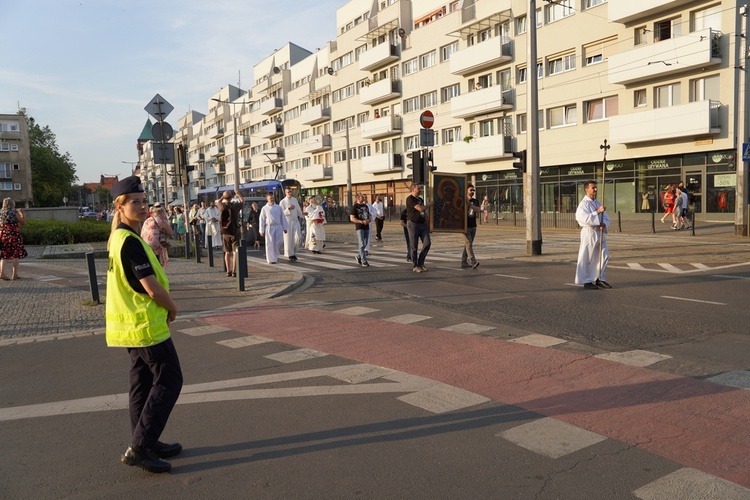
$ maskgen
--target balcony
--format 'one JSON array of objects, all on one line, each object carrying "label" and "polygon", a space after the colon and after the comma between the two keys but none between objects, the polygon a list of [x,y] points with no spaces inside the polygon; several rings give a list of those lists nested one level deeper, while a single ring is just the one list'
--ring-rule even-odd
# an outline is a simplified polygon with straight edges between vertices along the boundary
[{"label": "balcony", "polygon": [[512,153],[512,137],[508,136],[495,135],[493,136],[477,137],[468,142],[462,141],[452,142],[452,157],[453,161],[467,163],[471,162],[501,159],[506,157]]},{"label": "balcony", "polygon": [[307,138],[302,144],[302,152],[307,153],[316,153],[329,150],[331,149],[331,136],[328,134],[320,134]]},{"label": "balcony", "polygon": [[260,137],[264,139],[271,139],[279,137],[283,134],[283,125],[275,122],[270,123],[262,126],[260,130]]},{"label": "balcony", "polygon": [[330,108],[324,108],[321,104],[309,107],[300,114],[301,123],[304,125],[314,125],[331,120],[331,115]]},{"label": "balcony", "polygon": [[453,75],[466,75],[497,66],[504,63],[511,61],[513,57],[512,40],[507,37],[493,37],[485,41],[471,46],[452,54],[450,58],[450,70]]},{"label": "balcony", "polygon": [[642,18],[649,18],[658,13],[674,9],[687,4],[692,3],[692,0],[608,0],[608,17],[610,22],[626,24],[631,21]]},{"label": "balcony", "polygon": [[213,131],[211,135],[211,137],[215,139],[218,138],[223,137],[225,133],[225,129],[223,127],[219,127],[217,126]]},{"label": "balcony", "polygon": [[251,140],[250,136],[244,135],[240,135],[236,137],[237,143],[237,147],[240,149],[245,149],[249,147],[250,147]]},{"label": "balcony", "polygon": [[300,175],[300,180],[304,182],[310,182],[328,180],[333,178],[332,172],[334,168],[321,164],[314,164],[302,169]]},{"label": "balcony", "polygon": [[218,149],[216,157],[221,157],[225,156],[225,148],[224,146],[220,146]]},{"label": "balcony", "polygon": [[361,89],[360,92],[360,104],[365,105],[374,105],[400,97],[400,86],[399,82],[386,78]]},{"label": "balcony", "polygon": [[372,71],[398,60],[400,58],[398,46],[387,43],[382,43],[376,46],[368,48],[368,50],[360,55],[359,60],[359,69],[362,71]]},{"label": "balcony", "polygon": [[673,74],[720,64],[721,60],[719,45],[720,32],[708,29],[692,33],[688,36],[672,38],[643,46],[621,53],[609,56],[608,62],[609,72],[609,83],[624,85],[648,79],[659,78]]},{"label": "balcony", "polygon": [[396,134],[400,134],[402,130],[402,121],[400,116],[392,115],[374,119],[361,124],[361,137],[365,139],[377,139]]},{"label": "balcony", "polygon": [[249,158],[245,158],[243,161],[243,166],[247,167],[251,167],[252,165],[252,160]]},{"label": "balcony", "polygon": [[401,154],[385,153],[387,154],[382,154],[365,157],[361,159],[362,173],[379,174],[395,172],[399,172],[403,170],[403,158]]},{"label": "balcony", "polygon": [[198,156],[198,162],[201,163],[205,162],[205,153],[199,153]]},{"label": "balcony", "polygon": [[275,97],[271,97],[261,103],[259,109],[262,114],[266,115],[270,115],[280,111],[283,109],[283,102],[281,98]]},{"label": "balcony", "polygon": [[494,86],[485,89],[477,90],[466,94],[453,97],[450,102],[451,106],[451,116],[454,118],[469,118],[499,111],[510,110],[514,109],[514,89],[504,89],[500,86]]},{"label": "balcony", "polygon": [[627,144],[668,139],[691,138],[720,133],[719,109],[721,105],[716,101],[701,101],[682,105],[660,108],[609,117],[610,140],[614,143]]}]

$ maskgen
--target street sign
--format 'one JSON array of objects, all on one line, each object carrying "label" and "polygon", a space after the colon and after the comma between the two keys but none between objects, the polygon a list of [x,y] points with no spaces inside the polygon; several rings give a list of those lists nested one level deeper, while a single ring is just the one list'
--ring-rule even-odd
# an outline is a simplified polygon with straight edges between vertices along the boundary
[{"label": "street sign", "polygon": [[433,126],[434,122],[434,116],[432,112],[426,109],[420,116],[420,124],[425,128],[429,129]]},{"label": "street sign", "polygon": [[742,157],[742,161],[745,162],[750,162],[750,143],[743,143],[743,147],[742,151],[743,151]]},{"label": "street sign", "polygon": [[165,122],[156,122],[152,127],[151,131],[154,141],[168,141],[172,138],[174,134],[173,129],[169,123]]},{"label": "street sign", "polygon": [[175,108],[157,93],[151,100],[148,105],[144,108],[152,117],[158,121],[163,121]]},{"label": "street sign", "polygon": [[175,152],[173,143],[161,143],[153,142],[153,158],[154,164],[159,165],[175,164]]},{"label": "street sign", "polygon": [[420,147],[430,147],[434,146],[434,131],[428,128],[421,128],[420,131]]}]

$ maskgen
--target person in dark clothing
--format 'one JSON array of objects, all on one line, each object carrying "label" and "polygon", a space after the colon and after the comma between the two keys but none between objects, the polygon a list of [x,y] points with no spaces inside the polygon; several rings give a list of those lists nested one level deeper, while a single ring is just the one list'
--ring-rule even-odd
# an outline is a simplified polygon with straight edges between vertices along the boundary
[{"label": "person in dark clothing", "polygon": [[412,262],[411,249],[410,241],[407,223],[407,209],[403,209],[401,213],[400,218],[400,222],[403,229],[406,245],[407,251],[406,258],[407,262]]},{"label": "person in dark clothing", "polygon": [[230,191],[225,191],[218,203],[220,214],[220,224],[225,262],[227,273],[227,277],[236,277],[235,266],[234,251],[239,247],[240,223],[240,213],[243,207],[244,200],[238,192],[234,191],[234,199]]},{"label": "person in dark clothing", "polygon": [[353,204],[350,213],[350,221],[354,223],[358,240],[358,254],[356,258],[357,262],[363,267],[369,267],[365,250],[368,243],[370,227],[371,217],[368,207],[362,194],[357,194],[357,202]]},{"label": "person in dark clothing", "polygon": [[[419,184],[411,184],[411,195],[406,199],[407,211],[407,225],[411,247],[411,251],[413,270],[416,274],[428,271],[424,264],[431,245],[428,220],[426,212],[433,204],[433,202],[425,203],[423,199],[420,195],[421,187]],[[419,239],[422,241],[422,251],[418,254]]]},{"label": "person in dark clothing", "polygon": [[475,257],[473,249],[473,242],[476,234],[477,224],[477,215],[481,212],[482,208],[475,198],[475,187],[469,183],[467,190],[467,230],[464,236],[464,247],[461,260],[461,267],[466,268],[470,267],[476,269],[479,265]]}]

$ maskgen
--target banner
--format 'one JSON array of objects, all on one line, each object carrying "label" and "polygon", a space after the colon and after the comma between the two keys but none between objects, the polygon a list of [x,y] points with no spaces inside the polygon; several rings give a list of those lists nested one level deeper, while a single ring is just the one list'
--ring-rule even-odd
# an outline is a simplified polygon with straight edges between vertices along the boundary
[{"label": "banner", "polygon": [[430,220],[430,230],[436,232],[458,232],[465,233],[467,229],[467,206],[466,202],[467,184],[467,177],[463,175],[441,174],[433,174],[433,190],[431,199],[434,203]]}]

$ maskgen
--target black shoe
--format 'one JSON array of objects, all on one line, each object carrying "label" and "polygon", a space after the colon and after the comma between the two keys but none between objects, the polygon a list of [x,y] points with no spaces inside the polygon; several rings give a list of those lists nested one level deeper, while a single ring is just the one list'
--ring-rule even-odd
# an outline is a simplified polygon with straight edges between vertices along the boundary
[{"label": "black shoe", "polygon": [[613,287],[608,283],[605,281],[597,279],[597,280],[595,283],[595,285],[599,287],[599,288],[610,289]]},{"label": "black shoe", "polygon": [[595,284],[591,282],[587,282],[589,283],[586,283],[582,286],[586,289],[598,289],[598,286]]},{"label": "black shoe", "polygon": [[357,263],[360,265],[362,264],[362,261],[360,257],[358,256],[355,257]]},{"label": "black shoe", "polygon": [[476,269],[479,265],[478,261],[477,263],[476,261],[472,266],[473,269]]},{"label": "black shoe", "polygon": [[470,264],[466,263],[461,263],[461,268],[471,268],[472,266]]},{"label": "black shoe", "polygon": [[149,448],[139,448],[137,449],[132,446],[130,446],[121,458],[122,463],[131,466],[135,466],[152,473],[163,473],[171,471],[171,465],[170,463],[159,458],[153,450]]},{"label": "black shoe", "polygon": [[361,265],[363,266],[361,267],[369,267],[369,263],[367,261],[363,261]]},{"label": "black shoe", "polygon": [[158,457],[163,459],[172,457],[178,455],[183,449],[181,444],[177,443],[164,443],[159,440],[153,448],[153,450]]}]

